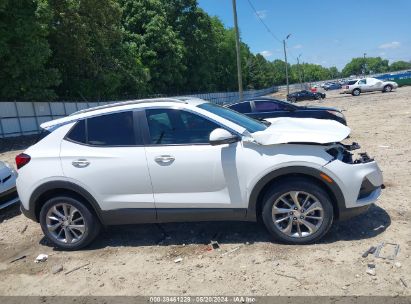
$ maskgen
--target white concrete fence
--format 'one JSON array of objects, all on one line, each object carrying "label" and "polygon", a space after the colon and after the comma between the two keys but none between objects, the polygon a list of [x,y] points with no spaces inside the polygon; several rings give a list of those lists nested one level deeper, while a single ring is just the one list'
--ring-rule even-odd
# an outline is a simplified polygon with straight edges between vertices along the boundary
[{"label": "white concrete fence", "polygon": [[[21,102],[16,101],[12,102],[0,102],[0,138],[37,134],[40,132],[40,124],[44,122],[63,117],[80,110],[88,108],[115,102],[116,101],[106,102]],[[210,93],[189,95],[200,98],[219,104],[226,104],[239,100],[239,92],[225,92],[221,93]],[[260,90],[244,91],[244,99],[270,94],[277,91],[277,87],[272,87]]]}]

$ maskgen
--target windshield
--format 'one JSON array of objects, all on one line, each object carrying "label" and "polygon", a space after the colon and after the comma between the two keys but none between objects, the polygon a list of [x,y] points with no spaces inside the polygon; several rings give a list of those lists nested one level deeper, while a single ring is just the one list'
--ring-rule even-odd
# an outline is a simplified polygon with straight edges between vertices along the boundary
[{"label": "windshield", "polygon": [[198,107],[214,114],[222,117],[244,128],[249,132],[252,133],[265,130],[267,128],[266,124],[253,119],[249,117],[232,110],[210,103],[205,103],[198,105]]}]

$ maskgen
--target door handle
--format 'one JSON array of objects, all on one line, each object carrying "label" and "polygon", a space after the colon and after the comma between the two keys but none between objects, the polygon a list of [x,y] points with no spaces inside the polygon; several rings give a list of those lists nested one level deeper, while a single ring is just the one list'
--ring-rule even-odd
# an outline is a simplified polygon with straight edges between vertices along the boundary
[{"label": "door handle", "polygon": [[172,163],[175,159],[175,157],[168,155],[163,155],[155,157],[155,161],[158,163],[163,164],[167,164]]},{"label": "door handle", "polygon": [[74,167],[79,168],[84,168],[86,167],[91,163],[85,159],[79,159],[74,161],[73,160],[72,164]]}]

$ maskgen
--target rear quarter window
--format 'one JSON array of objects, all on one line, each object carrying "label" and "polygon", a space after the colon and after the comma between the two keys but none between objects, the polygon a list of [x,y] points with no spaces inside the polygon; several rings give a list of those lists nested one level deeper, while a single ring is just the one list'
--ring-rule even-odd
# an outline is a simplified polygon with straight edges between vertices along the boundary
[{"label": "rear quarter window", "polygon": [[67,135],[66,138],[74,142],[81,143],[86,143],[86,137],[85,120],[80,120],[82,121],[79,121],[75,124]]},{"label": "rear quarter window", "polygon": [[348,80],[347,85],[353,85],[357,83],[357,80],[353,81],[349,81]]},{"label": "rear quarter window", "polygon": [[127,112],[122,112],[93,117],[78,121],[65,138],[76,143],[81,143],[96,146],[130,146],[142,143],[135,137],[134,127],[133,112],[129,111]]}]

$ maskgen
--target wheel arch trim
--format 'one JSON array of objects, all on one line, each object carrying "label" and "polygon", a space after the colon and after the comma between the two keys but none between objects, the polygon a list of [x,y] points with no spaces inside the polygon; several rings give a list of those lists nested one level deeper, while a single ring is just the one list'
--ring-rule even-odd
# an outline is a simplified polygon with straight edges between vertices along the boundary
[{"label": "wheel arch trim", "polygon": [[29,210],[23,210],[24,214],[31,219],[37,222],[39,221],[38,206],[37,207],[38,201],[42,195],[54,189],[60,189],[72,192],[74,192],[79,196],[85,199],[90,205],[93,210],[97,216],[101,223],[103,223],[101,213],[102,215],[102,211],[95,198],[86,190],[82,187],[72,182],[61,180],[57,180],[55,181],[50,181],[42,184],[37,187],[32,193],[29,200]]},{"label": "wheel arch trim", "polygon": [[256,220],[258,217],[259,205],[264,194],[267,186],[273,182],[282,178],[292,177],[293,175],[302,176],[313,179],[317,182],[324,186],[326,191],[332,196],[331,198],[335,203],[337,209],[335,211],[338,218],[339,213],[346,209],[344,196],[340,188],[336,182],[328,183],[321,179],[320,174],[326,174],[318,169],[310,167],[300,166],[290,166],[277,169],[263,176],[254,186],[249,197],[249,202],[247,210],[247,218],[250,220]]}]

